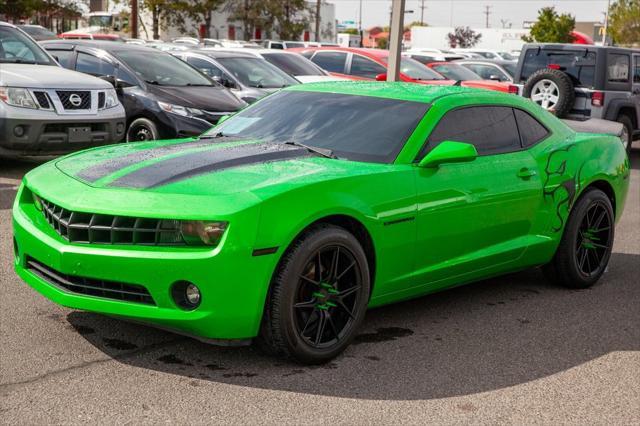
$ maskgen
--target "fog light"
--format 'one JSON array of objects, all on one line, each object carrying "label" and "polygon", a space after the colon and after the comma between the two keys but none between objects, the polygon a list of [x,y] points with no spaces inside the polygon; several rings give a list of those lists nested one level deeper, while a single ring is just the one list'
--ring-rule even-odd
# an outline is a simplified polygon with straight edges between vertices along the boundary
[{"label": "fog light", "polygon": [[178,306],[186,310],[192,310],[198,307],[202,298],[199,288],[193,283],[186,281],[179,281],[174,283],[171,290],[173,299]]},{"label": "fog light", "polygon": [[116,126],[116,130],[118,134],[120,134],[124,132],[125,128],[124,123],[118,123]]},{"label": "fog light", "polygon": [[17,137],[22,137],[25,133],[25,129],[23,126],[19,125],[14,128],[14,135]]},{"label": "fog light", "polygon": [[201,298],[199,289],[195,286],[195,285],[192,284],[188,285],[185,291],[186,298],[189,303],[196,306],[199,304]]}]

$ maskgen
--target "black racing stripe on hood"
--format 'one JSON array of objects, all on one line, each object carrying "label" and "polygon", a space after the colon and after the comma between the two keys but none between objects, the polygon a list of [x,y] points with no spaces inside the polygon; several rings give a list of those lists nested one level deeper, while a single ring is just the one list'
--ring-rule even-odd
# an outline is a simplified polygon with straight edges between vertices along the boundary
[{"label": "black racing stripe on hood", "polygon": [[311,154],[305,149],[276,143],[274,144],[247,144],[225,148],[219,150],[194,153],[168,159],[134,171],[115,180],[108,186],[145,189],[152,188],[187,179],[203,174],[218,171],[229,168],[273,161],[309,156]]},{"label": "black racing stripe on hood", "polygon": [[123,156],[107,160],[103,162],[88,167],[77,173],[76,177],[84,181],[91,183],[132,165],[164,156],[214,144],[211,140],[196,140],[196,141],[165,145],[153,148],[145,149],[127,154]]}]

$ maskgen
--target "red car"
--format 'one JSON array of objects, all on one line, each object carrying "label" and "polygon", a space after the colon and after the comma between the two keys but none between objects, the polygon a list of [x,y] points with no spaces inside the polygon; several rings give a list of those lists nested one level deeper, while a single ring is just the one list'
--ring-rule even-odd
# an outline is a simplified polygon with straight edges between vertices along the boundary
[{"label": "red car", "polygon": [[[333,47],[309,47],[301,48],[287,49],[301,54],[332,74],[356,80],[386,80],[389,50],[378,49]],[[407,57],[402,57],[400,68],[400,81],[424,84],[450,85],[459,84],[466,87],[474,87],[501,91],[506,92],[517,93],[517,87],[510,88],[508,84],[478,80],[460,82],[446,78],[440,74],[417,61]]]},{"label": "red car", "polygon": [[518,87],[512,84],[491,80],[485,80],[480,76],[469,69],[459,64],[448,62],[432,62],[425,65],[445,78],[452,80],[466,82],[464,85],[471,87],[484,88],[497,91],[518,94]]},{"label": "red car", "polygon": [[124,42],[125,40],[120,36],[116,34],[107,34],[101,33],[93,34],[89,33],[73,32],[62,33],[57,37],[62,39],[85,40],[96,40],[105,41]]}]

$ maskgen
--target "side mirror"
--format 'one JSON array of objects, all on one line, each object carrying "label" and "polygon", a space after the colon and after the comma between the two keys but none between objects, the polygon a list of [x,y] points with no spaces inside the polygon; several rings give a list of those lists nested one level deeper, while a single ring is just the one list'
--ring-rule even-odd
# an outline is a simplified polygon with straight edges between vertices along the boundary
[{"label": "side mirror", "polygon": [[489,79],[492,80],[497,81],[501,81],[500,77],[497,75],[493,74],[489,76]]},{"label": "side mirror", "polygon": [[375,76],[376,81],[385,81],[387,80],[387,76],[386,73],[381,73],[383,74],[379,74]]},{"label": "side mirror", "polygon": [[450,141],[443,141],[425,156],[419,163],[419,167],[424,168],[436,168],[442,164],[449,163],[457,163],[473,161],[477,157],[477,153],[476,149],[473,145],[466,143]]}]

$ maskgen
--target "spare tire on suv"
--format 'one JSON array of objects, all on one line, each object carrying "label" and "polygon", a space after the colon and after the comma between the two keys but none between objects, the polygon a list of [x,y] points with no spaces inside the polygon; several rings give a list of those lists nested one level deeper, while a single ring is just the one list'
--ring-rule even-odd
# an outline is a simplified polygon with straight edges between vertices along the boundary
[{"label": "spare tire on suv", "polygon": [[559,117],[564,117],[569,114],[574,104],[575,98],[574,86],[569,76],[565,73],[559,70],[551,69],[540,69],[532,74],[527,80],[523,89],[523,96],[530,99],[545,109],[550,111]]}]

